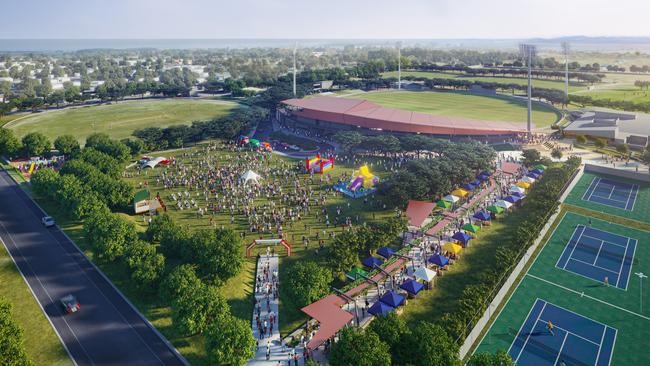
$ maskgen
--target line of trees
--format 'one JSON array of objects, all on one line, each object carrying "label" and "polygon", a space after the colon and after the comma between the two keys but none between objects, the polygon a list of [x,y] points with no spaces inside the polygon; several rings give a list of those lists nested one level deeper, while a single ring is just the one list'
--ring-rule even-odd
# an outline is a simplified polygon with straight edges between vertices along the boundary
[{"label": "line of trees", "polygon": [[0,365],[23,366],[31,366],[35,364],[27,357],[26,350],[24,343],[24,330],[16,323],[12,314],[13,310],[10,302],[4,298],[0,297]]},{"label": "line of trees", "polygon": [[264,119],[268,118],[268,109],[254,107],[250,108],[238,110],[228,115],[208,121],[194,121],[191,126],[183,125],[177,125],[164,128],[152,127],[135,130],[132,135],[142,140],[146,150],[160,150],[168,148],[178,148],[190,142],[197,142],[205,139],[214,138],[232,139],[242,134],[246,134],[256,125]]},{"label": "line of trees", "polygon": [[634,103],[636,102],[621,100],[614,100],[607,98],[594,98],[589,96],[570,94],[569,99],[570,103],[578,104],[584,107],[588,105],[599,107],[622,110],[629,111],[637,111],[646,113],[650,113],[650,102]]}]

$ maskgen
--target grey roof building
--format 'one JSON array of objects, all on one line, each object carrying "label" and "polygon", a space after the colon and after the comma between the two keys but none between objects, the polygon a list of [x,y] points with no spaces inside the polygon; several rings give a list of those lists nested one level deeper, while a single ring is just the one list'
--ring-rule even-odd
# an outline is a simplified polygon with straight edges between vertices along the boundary
[{"label": "grey roof building", "polygon": [[650,115],[641,113],[619,112],[607,110],[588,110],[586,111],[576,111],[571,113],[569,117],[571,121],[563,130],[566,134],[575,135],[581,135],[606,138],[617,143],[626,143],[636,147],[644,147],[648,144],[648,140],[650,133]]}]

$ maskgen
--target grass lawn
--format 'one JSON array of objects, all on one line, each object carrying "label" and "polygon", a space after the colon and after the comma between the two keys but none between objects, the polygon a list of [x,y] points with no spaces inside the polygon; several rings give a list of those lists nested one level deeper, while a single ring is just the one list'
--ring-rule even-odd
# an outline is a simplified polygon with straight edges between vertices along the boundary
[{"label": "grass lawn", "polygon": [[[519,329],[536,299],[541,299],[616,329],[617,331],[611,364],[641,365],[650,362],[650,358],[645,345],[641,340],[650,337],[650,309],[645,308],[641,313],[639,307],[639,281],[631,274],[638,271],[649,272],[650,249],[647,231],[637,229],[620,221],[613,223],[612,216],[591,211],[592,228],[638,240],[631,265],[629,282],[626,290],[610,286],[604,286],[601,281],[584,277],[568,270],[557,268],[556,263],[561,256],[577,225],[586,225],[588,217],[568,206],[568,212],[558,220],[559,224],[546,243],[538,256],[487,333],[476,352],[507,350],[512,343]],[[557,326],[567,326],[581,328],[574,321]],[[571,351],[567,351],[564,357],[571,360]]]},{"label": "grass lawn", "polygon": [[[435,78],[454,79],[495,83],[510,84],[527,85],[527,78],[519,77],[501,77],[497,76],[493,77],[485,76],[465,76],[464,74],[440,72],[412,71],[402,71],[402,77],[408,76],[429,78],[431,79]],[[533,87],[542,88],[565,90],[565,84],[563,80],[533,79],[532,83]],[[571,81],[569,87],[569,92],[572,92],[586,89],[586,86],[578,82]],[[397,77],[397,71],[381,73],[383,77]]]},{"label": "grass lawn", "polygon": [[7,299],[13,306],[12,315],[15,321],[24,331],[25,347],[29,358],[37,365],[52,365],[63,366],[72,365],[72,362],[32,294],[4,247],[0,242],[0,297]]},{"label": "grass lawn", "polygon": [[[438,115],[463,117],[481,120],[506,121],[513,122],[525,122],[527,118],[527,110],[524,102],[501,97],[480,96],[454,92],[425,92],[390,91],[386,92],[378,92],[366,93],[357,98],[365,99],[387,107],[402,109]],[[533,103],[533,121],[536,127],[550,126],[561,117],[557,113],[548,107]]]},{"label": "grass lawn", "polygon": [[128,138],[134,130],[149,127],[164,127],[177,124],[189,124],[194,121],[201,120],[206,120],[225,115],[239,105],[233,102],[204,100],[176,99],[161,99],[157,100],[147,99],[143,100],[122,101],[117,103],[70,108],[33,114],[15,120],[4,126],[11,129],[20,137],[30,132],[38,131],[46,135],[52,140],[63,134],[73,134],[82,144],[88,135],[95,132],[103,132],[115,139]]}]

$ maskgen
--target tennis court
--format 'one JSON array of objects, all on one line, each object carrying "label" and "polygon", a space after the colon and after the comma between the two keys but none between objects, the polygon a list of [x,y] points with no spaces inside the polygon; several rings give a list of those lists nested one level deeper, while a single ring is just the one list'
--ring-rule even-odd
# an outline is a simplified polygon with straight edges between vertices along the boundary
[{"label": "tennis court", "polygon": [[639,189],[639,185],[614,180],[600,177],[594,177],[590,185],[583,195],[582,199],[604,205],[629,211],[633,210],[636,199]]},{"label": "tennis court", "polygon": [[[567,365],[650,365],[650,353],[647,346],[650,334],[650,280],[642,282],[636,273],[650,274],[650,232],[570,211],[559,218],[557,225],[530,267],[504,304],[493,323],[488,329],[475,352],[487,352],[508,351],[518,365],[558,365],[562,362]],[[553,335],[546,329],[549,320],[554,324]],[[608,277],[609,287],[603,284],[604,276]],[[641,289],[642,283],[644,300],[641,307]]]},{"label": "tennis court", "polygon": [[[508,352],[517,365],[556,365],[563,361],[566,365],[609,365],[616,337],[617,330],[611,327],[540,299],[537,299],[517,334]],[[552,330],[547,329],[548,321],[553,324]]]},{"label": "tennis court", "polygon": [[557,267],[590,279],[603,283],[606,277],[608,283],[616,287],[626,290],[636,247],[637,240],[628,237],[615,234],[582,225],[578,225],[556,264]]}]

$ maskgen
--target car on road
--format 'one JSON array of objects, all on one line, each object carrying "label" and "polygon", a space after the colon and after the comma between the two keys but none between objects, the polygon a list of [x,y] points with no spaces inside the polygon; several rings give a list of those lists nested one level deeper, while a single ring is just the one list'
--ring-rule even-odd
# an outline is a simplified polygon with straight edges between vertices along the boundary
[{"label": "car on road", "polygon": [[44,216],[41,221],[42,221],[42,224],[46,227],[51,227],[55,225],[55,222],[53,218],[49,216]]},{"label": "car on road", "polygon": [[68,294],[60,299],[60,302],[65,312],[69,314],[71,313],[75,313],[80,309],[80,305],[78,301],[74,295],[70,294]]}]

